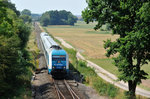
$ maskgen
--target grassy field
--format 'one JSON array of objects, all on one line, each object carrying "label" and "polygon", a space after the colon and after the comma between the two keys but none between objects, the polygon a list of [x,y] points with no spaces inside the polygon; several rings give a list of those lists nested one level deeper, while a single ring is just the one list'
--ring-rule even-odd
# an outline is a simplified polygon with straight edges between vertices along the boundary
[{"label": "grassy field", "polygon": [[119,35],[114,35],[113,37],[110,33],[110,31],[94,31],[93,28],[96,23],[95,23],[88,25],[87,25],[83,22],[79,22],[74,26],[49,26],[47,29],[50,33],[56,37],[56,36],[61,37],[72,45],[79,50],[82,54],[87,55],[88,60],[90,58],[98,59],[103,58],[101,59],[106,58],[105,56],[105,52],[106,52],[103,47],[103,41],[107,39],[108,38],[112,38],[110,39],[114,40],[119,37],[117,36]]},{"label": "grassy field", "polygon": [[[56,37],[60,37],[64,39],[67,42],[73,46],[84,56],[88,59],[99,65],[108,71],[116,75],[120,74],[119,73],[117,70],[117,68],[112,64],[113,60],[110,58],[108,59],[105,55],[106,52],[104,48],[103,49],[104,40],[111,39],[112,41],[116,40],[119,36],[117,35],[113,35],[112,36],[111,31],[102,31],[98,30],[96,31],[93,29],[96,24],[97,23],[92,23],[87,25],[85,22],[78,21],[75,25],[76,26],[72,26],[66,25],[68,26],[61,25],[63,26],[52,25],[48,26],[47,29],[52,35]],[[148,77],[150,80],[150,64],[142,67],[149,75]],[[106,26],[101,27],[105,30],[105,28]],[[150,91],[150,88],[149,89]]]}]

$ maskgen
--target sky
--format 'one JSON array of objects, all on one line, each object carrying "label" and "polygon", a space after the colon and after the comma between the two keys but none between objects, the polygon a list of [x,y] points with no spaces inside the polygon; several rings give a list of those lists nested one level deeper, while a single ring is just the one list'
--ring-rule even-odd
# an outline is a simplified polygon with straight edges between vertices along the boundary
[{"label": "sky", "polygon": [[86,0],[11,0],[11,2],[15,4],[17,9],[20,11],[22,11],[24,9],[28,9],[33,13],[41,14],[47,11],[52,10],[66,10],[71,12],[75,15],[81,15],[81,11],[85,9],[87,6]]}]

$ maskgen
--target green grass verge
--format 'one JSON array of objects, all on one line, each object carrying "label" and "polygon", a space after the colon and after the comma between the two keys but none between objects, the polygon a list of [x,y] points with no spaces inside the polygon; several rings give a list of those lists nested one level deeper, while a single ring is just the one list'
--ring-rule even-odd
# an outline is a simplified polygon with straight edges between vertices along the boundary
[{"label": "green grass verge", "polygon": [[[87,24],[83,21],[77,21],[77,24],[76,22],[74,26],[70,25],[50,25],[46,28],[59,28],[57,27],[65,29],[68,28],[81,29],[94,29],[95,25],[96,27],[97,22],[95,22]],[[106,30],[106,25],[103,25],[100,30],[101,30],[100,32],[99,30],[94,32],[92,31],[88,31],[87,33],[101,34],[109,34],[112,32],[110,31],[106,31],[107,29]]]},{"label": "green grass verge", "polygon": [[113,59],[88,59],[91,61],[95,63],[103,68],[111,73],[113,73],[115,75],[119,75],[120,74],[117,68],[114,64],[111,63],[113,63]]},{"label": "green grass verge", "polygon": [[[76,22],[74,26],[68,25],[59,25],[59,28],[77,28],[86,29],[90,29],[94,28],[97,23],[95,22],[88,24],[87,24],[83,21],[77,21],[77,24]],[[49,25],[48,28],[58,28],[58,25]]]},{"label": "green grass verge", "polygon": [[90,34],[110,34],[112,32],[110,31],[101,31],[97,30],[99,31],[88,31],[85,33]]},{"label": "green grass verge", "polygon": [[[108,59],[88,59],[90,60],[103,68],[111,73],[116,74],[114,75],[119,75],[120,74],[117,68],[113,63],[113,59],[109,58],[110,59],[106,58]],[[147,64],[143,65],[142,68],[147,74],[148,72],[148,76],[147,76],[149,80],[150,78],[150,63]]]},{"label": "green grass verge", "polygon": [[150,79],[150,62],[148,62],[148,64],[143,65],[142,68],[148,75],[148,79]]}]

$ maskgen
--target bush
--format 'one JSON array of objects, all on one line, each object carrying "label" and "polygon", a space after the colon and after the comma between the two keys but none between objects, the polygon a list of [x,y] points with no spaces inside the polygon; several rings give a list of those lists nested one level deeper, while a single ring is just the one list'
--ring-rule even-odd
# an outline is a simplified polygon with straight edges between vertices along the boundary
[{"label": "bush", "polygon": [[106,30],[109,31],[111,30],[110,26],[111,25],[107,23],[106,26]]},{"label": "bush", "polygon": [[99,30],[104,31],[104,29],[102,28]]}]

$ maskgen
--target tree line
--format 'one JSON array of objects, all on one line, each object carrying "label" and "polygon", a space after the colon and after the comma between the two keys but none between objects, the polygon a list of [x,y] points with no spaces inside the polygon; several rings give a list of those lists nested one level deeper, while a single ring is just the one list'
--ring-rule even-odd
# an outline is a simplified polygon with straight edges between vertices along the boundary
[{"label": "tree line", "polygon": [[42,14],[41,19],[40,17],[40,21],[41,25],[45,26],[50,25],[75,25],[73,24],[77,21],[77,17],[75,16],[70,12],[63,10],[59,11],[55,10],[56,11],[51,10],[53,11],[48,11]]},{"label": "tree line", "polygon": [[106,56],[109,57],[111,56],[109,55],[113,55],[117,54],[117,57],[114,57],[114,62],[120,72],[120,75],[118,76],[119,80],[123,80],[124,82],[128,82],[129,91],[125,94],[128,95],[130,99],[134,99],[135,97],[136,86],[141,83],[142,78],[143,79],[147,79],[147,75],[148,75],[142,68],[143,65],[148,63],[150,60],[150,8],[150,1],[148,0],[87,0],[88,6],[82,13],[83,18],[87,23],[95,21],[99,22],[96,24],[95,29],[99,29],[102,25],[108,23],[113,33],[119,35],[120,37],[115,41],[108,40],[104,42],[104,47],[107,51]]},{"label": "tree line", "polygon": [[29,71],[29,67],[33,67],[33,66],[30,62],[29,54],[27,50],[26,51],[26,47],[29,37],[31,31],[30,24],[28,24],[32,21],[25,21],[22,16],[24,14],[20,14],[20,12],[16,9],[14,4],[13,4],[8,0],[0,0],[0,97],[1,99],[6,98],[12,98],[12,95],[16,95],[17,90],[22,86],[29,86],[30,81],[25,78],[27,78],[26,76],[29,72],[32,73]]}]

